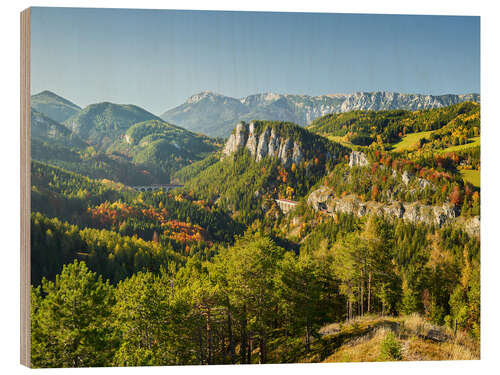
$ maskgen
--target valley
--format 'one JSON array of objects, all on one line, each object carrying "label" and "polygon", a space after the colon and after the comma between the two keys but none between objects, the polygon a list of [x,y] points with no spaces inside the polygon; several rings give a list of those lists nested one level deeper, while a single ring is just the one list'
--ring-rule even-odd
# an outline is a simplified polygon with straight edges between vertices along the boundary
[{"label": "valley", "polygon": [[479,359],[480,355],[480,201],[480,113],[479,94],[433,96],[379,92],[320,96],[262,94],[236,99],[206,92],[191,96],[185,104],[157,116],[137,106],[103,102],[81,107],[54,93],[45,91],[32,96],[31,181],[31,300],[32,364],[36,367],[119,366]]}]

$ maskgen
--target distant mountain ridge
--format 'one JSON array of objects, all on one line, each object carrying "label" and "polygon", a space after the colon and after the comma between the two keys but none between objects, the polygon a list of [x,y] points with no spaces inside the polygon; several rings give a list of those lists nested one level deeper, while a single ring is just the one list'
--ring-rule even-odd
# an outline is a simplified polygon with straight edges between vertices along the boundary
[{"label": "distant mountain ridge", "polygon": [[128,185],[135,184],[168,183],[172,174],[179,169],[199,160],[220,149],[220,142],[202,134],[197,134],[178,126],[165,122],[155,115],[135,105],[106,102],[95,103],[81,109],[65,99],[49,91],[45,91],[33,96],[33,104],[42,103],[57,116],[64,115],[60,109],[74,108],[73,114],[60,123],[32,106],[31,111],[31,121],[32,159],[44,162],[93,178],[109,178]]},{"label": "distant mountain ridge", "polygon": [[239,99],[233,98],[207,91],[203,91],[188,98],[184,104],[167,111],[160,116],[164,120],[181,126],[193,131],[213,136],[228,136],[237,122],[241,121],[262,120],[289,121],[305,126],[315,119],[330,113],[338,113],[361,109],[368,110],[406,109],[411,110],[427,109],[444,107],[466,101],[480,102],[480,95],[475,93],[458,95],[454,94],[439,95],[407,94],[391,92],[361,92],[350,94],[333,94],[317,96],[287,94],[265,93],[252,95]]},{"label": "distant mountain ridge", "polygon": [[79,112],[82,109],[77,105],[66,99],[48,90],[45,90],[37,94],[31,96],[31,107],[43,114],[58,122],[62,122]]}]

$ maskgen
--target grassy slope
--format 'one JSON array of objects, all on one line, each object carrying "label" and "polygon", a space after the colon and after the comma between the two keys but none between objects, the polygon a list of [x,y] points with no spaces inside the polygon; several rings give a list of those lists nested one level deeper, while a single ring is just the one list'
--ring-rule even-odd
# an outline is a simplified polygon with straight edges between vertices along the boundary
[{"label": "grassy slope", "polygon": [[472,169],[474,170],[460,170],[460,174],[461,174],[464,181],[469,182],[474,186],[479,187],[480,187],[480,170],[476,170]]},{"label": "grassy slope", "polygon": [[[403,137],[401,141],[392,145],[392,151],[397,152],[401,152],[407,150],[411,150],[414,145],[421,139],[426,138],[428,139],[430,135],[434,131],[425,131],[419,132],[411,133]],[[473,147],[480,146],[480,137],[476,137],[468,139],[472,142],[466,144],[448,147],[444,149],[437,149],[436,152],[441,153],[446,153],[450,152],[459,151]],[[363,148],[363,146],[356,146],[349,142],[345,142],[342,136],[338,136],[330,135],[326,133],[318,133],[321,135],[330,140],[341,144],[346,147],[353,148]]]},{"label": "grassy slope", "polygon": [[402,360],[408,361],[423,360],[456,360],[479,359],[480,355],[479,343],[473,341],[460,331],[455,336],[450,328],[432,325],[417,315],[403,317],[375,316],[366,316],[345,324],[336,323],[324,327],[320,330],[321,338],[313,342],[310,352],[300,357],[299,362],[365,362],[386,360],[381,356],[381,343],[383,338],[389,331],[393,331],[401,348]]},{"label": "grassy slope", "polygon": [[437,152],[444,153],[450,152],[459,151],[469,148],[480,146],[480,137],[476,137],[472,138],[469,138],[470,142],[471,140],[472,142],[462,145],[452,146],[441,150],[437,150]]},{"label": "grassy slope", "polygon": [[[393,145],[392,151],[399,152],[407,150],[411,150],[412,146],[419,140],[423,138],[428,138],[433,131],[425,131],[423,132],[418,132],[409,134],[406,136],[399,142]],[[444,149],[436,149],[435,152],[441,154],[452,152],[462,151],[471,148],[475,147],[480,146],[480,137],[473,137],[468,140],[472,142],[466,144],[448,147]],[[474,170],[460,170],[460,174],[465,182],[470,182],[473,186],[480,187],[480,171],[472,169]],[[341,137],[327,137],[331,139],[334,138],[343,138]]]},{"label": "grassy slope", "polygon": [[[418,132],[409,134],[403,137],[401,141],[392,145],[393,148],[392,151],[399,152],[411,149],[414,144],[419,140],[423,138],[427,138],[434,131],[425,131],[423,132]],[[480,146],[480,137],[469,138],[470,143],[455,146],[451,146],[443,149],[436,149],[435,151],[438,153],[445,153],[465,150],[466,149],[475,147]],[[333,138],[343,138],[341,137],[328,136],[326,137],[332,140],[336,140]]]},{"label": "grassy slope", "polygon": [[339,143],[344,146],[349,148],[358,147],[364,147],[362,146],[356,146],[349,142],[344,141],[344,137],[342,136],[338,136],[330,135],[326,133],[321,134],[320,132],[319,134],[332,141],[335,142]]},{"label": "grassy slope", "polygon": [[[393,145],[393,151],[398,152],[411,149],[412,146],[419,140],[423,138],[428,138],[433,131],[426,131],[422,132],[418,132],[409,134],[403,137],[401,141]],[[464,150],[465,149],[480,146],[480,137],[476,137],[468,139],[472,142],[466,144],[448,147],[444,149],[437,149],[436,152],[445,153]]]},{"label": "grassy slope", "polygon": [[403,137],[401,141],[393,145],[393,151],[398,152],[412,148],[412,146],[416,144],[416,142],[423,138],[428,138],[428,136],[433,132],[431,131],[422,131],[424,132],[419,132],[408,134],[407,136]]}]

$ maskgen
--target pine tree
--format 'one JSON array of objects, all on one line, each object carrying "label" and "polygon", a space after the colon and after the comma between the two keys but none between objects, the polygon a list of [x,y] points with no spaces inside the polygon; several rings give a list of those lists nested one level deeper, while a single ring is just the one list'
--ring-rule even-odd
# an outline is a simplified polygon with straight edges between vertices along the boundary
[{"label": "pine tree", "polygon": [[32,330],[32,363],[34,367],[77,367],[104,366],[109,364],[115,348],[110,323],[111,309],[114,302],[113,288],[99,276],[89,270],[84,263],[76,261],[63,267],[61,274],[57,276],[55,282],[43,280],[41,290],[46,297],[41,297],[40,288],[33,289]]}]

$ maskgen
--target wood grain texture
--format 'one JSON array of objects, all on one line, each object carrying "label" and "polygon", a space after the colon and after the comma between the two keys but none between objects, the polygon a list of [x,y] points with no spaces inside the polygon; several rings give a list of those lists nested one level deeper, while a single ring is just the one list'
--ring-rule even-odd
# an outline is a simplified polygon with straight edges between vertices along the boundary
[{"label": "wood grain texture", "polygon": [[30,367],[30,269],[30,213],[31,209],[30,196],[31,176],[30,167],[30,38],[30,9],[26,9],[21,14],[20,27],[21,25],[20,75],[20,118],[21,122],[20,131],[20,151],[21,155],[20,172],[20,198],[21,208],[20,217],[21,221],[20,254],[20,264],[21,270],[20,291],[21,302],[20,311],[20,335],[20,360],[21,364]]}]

